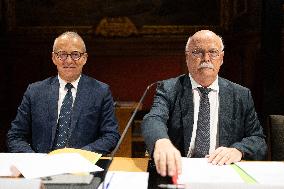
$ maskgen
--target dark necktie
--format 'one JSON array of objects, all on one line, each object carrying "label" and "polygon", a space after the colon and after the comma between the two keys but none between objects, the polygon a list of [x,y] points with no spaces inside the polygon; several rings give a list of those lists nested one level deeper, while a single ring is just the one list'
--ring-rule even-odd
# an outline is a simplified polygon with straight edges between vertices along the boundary
[{"label": "dark necktie", "polygon": [[65,147],[69,136],[71,121],[72,107],[73,99],[71,90],[73,87],[71,83],[67,83],[64,87],[68,90],[63,100],[60,112],[58,122],[55,139],[54,142],[54,149],[58,149],[63,148]]},{"label": "dark necktie", "polygon": [[193,157],[200,158],[202,158],[209,153],[210,141],[210,107],[208,95],[211,90],[212,89],[208,88],[198,87],[198,89],[201,93],[200,103],[198,117],[196,135],[194,152]]}]

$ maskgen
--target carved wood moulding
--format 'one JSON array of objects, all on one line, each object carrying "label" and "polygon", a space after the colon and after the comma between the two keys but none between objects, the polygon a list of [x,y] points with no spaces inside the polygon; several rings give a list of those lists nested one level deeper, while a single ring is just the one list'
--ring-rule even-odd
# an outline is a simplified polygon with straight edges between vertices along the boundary
[{"label": "carved wood moulding", "polygon": [[[178,0],[179,4],[171,7],[173,4],[166,1],[160,1],[152,6],[146,4],[140,5],[141,1],[137,1],[133,0],[128,3],[116,1],[109,1],[108,6],[104,8],[104,1],[98,0],[93,1],[87,0],[83,2],[72,0],[65,0],[61,1],[49,0],[38,1],[34,0],[9,0],[5,2],[6,6],[5,19],[6,27],[9,33],[19,34],[43,35],[49,34],[54,35],[68,30],[72,30],[87,34],[93,34],[94,36],[113,37],[118,37],[162,35],[186,35],[200,29],[210,29],[215,30],[224,25],[222,17],[223,9],[229,7],[222,4],[228,2],[224,0],[218,0],[205,3],[217,8],[208,10],[199,6],[194,8],[191,7],[195,1]],[[204,10],[209,14],[203,14]],[[125,4],[128,6],[121,6]],[[114,8],[117,6],[121,8]],[[110,10],[107,12],[104,10]],[[206,18],[200,18],[207,16]]]}]

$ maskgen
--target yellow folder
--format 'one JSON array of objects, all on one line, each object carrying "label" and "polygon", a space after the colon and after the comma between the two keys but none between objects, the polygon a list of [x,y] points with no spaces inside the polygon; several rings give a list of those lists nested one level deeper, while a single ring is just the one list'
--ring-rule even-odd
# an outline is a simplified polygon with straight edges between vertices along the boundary
[{"label": "yellow folder", "polygon": [[99,160],[102,155],[102,154],[97,153],[85,150],[72,148],[61,148],[63,149],[58,149],[50,152],[49,155],[64,153],[77,153],[79,154],[91,162],[95,164]]}]

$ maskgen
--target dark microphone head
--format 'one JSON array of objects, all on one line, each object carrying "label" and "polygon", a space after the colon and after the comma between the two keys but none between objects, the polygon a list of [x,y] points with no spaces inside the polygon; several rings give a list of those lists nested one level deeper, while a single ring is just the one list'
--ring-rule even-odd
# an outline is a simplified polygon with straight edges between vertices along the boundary
[{"label": "dark microphone head", "polygon": [[104,170],[102,178],[103,186],[102,188],[104,189],[104,184],[105,184],[104,180],[110,166],[113,160],[115,155],[119,148],[129,128],[134,119],[134,118],[137,113],[140,106],[141,106],[144,99],[146,95],[150,88],[156,84],[158,83],[156,82],[154,82],[147,86],[144,92],[135,108],[133,113],[132,114],[132,115],[127,123],[127,124],[116,146],[112,152],[110,156],[110,159],[107,164]]}]

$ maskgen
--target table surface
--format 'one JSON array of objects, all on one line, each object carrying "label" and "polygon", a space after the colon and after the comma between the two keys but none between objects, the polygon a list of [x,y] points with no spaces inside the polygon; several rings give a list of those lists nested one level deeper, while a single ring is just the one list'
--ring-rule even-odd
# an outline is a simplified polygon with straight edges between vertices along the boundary
[{"label": "table surface", "polygon": [[115,157],[109,169],[111,171],[123,171],[140,172],[147,172],[147,170],[149,158],[131,158],[119,157]]}]

